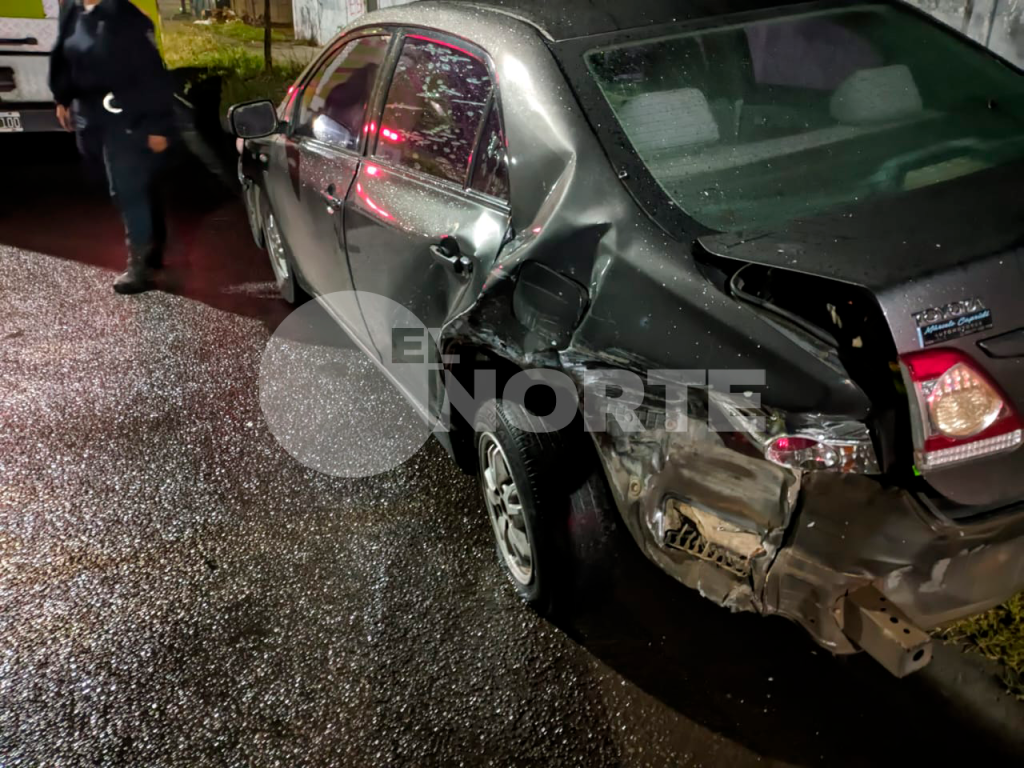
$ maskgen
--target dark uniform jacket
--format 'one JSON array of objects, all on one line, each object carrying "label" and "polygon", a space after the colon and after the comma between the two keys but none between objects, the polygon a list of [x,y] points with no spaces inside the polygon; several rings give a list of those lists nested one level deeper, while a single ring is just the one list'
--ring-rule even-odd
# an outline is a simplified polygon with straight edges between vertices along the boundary
[{"label": "dark uniform jacket", "polygon": [[[175,130],[172,80],[164,65],[155,41],[154,28],[151,20],[128,0],[103,0],[87,14],[80,0],[69,0],[61,10],[58,40],[51,55],[50,86],[57,103],[68,107],[77,100],[80,114],[89,123],[105,122],[140,134],[170,136]],[[102,108],[107,94],[113,94],[106,104],[119,112]]]}]

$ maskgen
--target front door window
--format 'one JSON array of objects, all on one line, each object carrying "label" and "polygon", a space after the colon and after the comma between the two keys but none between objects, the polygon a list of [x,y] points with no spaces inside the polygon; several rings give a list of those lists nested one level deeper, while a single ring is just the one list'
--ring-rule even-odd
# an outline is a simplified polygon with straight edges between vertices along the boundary
[{"label": "front door window", "polygon": [[385,36],[370,36],[356,39],[345,45],[335,56],[324,63],[321,69],[305,88],[295,131],[295,135],[310,137],[339,148],[357,151],[364,124],[367,109],[377,75],[386,55],[389,38]]}]

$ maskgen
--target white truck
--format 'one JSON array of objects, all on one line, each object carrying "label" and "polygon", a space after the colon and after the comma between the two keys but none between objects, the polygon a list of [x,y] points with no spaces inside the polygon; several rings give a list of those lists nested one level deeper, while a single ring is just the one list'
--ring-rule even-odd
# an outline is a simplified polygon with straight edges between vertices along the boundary
[{"label": "white truck", "polygon": [[0,133],[62,130],[55,116],[53,100],[48,84],[49,54],[57,38],[60,0],[0,0]]}]

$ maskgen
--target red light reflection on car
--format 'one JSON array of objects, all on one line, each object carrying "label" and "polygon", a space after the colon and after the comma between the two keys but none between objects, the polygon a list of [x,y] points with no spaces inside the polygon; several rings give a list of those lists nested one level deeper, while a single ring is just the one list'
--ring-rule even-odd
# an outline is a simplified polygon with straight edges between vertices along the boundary
[{"label": "red light reflection on car", "polygon": [[382,208],[371,199],[365,192],[362,187],[361,183],[357,182],[356,189],[359,196],[366,204],[371,209],[383,218],[391,218],[391,214]]},{"label": "red light reflection on car", "polygon": [[479,56],[470,51],[447,42],[442,41],[438,39],[422,35],[411,34],[406,36],[408,38],[422,40],[432,44],[449,48],[474,59],[481,60]]}]

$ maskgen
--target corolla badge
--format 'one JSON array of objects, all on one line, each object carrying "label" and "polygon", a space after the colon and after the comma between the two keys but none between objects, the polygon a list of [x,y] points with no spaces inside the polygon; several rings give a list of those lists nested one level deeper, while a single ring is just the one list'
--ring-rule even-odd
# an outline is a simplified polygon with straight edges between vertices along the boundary
[{"label": "corolla badge", "polygon": [[913,314],[917,329],[919,344],[924,347],[986,330],[993,326],[992,312],[984,304],[981,299],[974,298],[950,303],[941,307],[929,308]]}]

